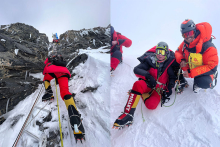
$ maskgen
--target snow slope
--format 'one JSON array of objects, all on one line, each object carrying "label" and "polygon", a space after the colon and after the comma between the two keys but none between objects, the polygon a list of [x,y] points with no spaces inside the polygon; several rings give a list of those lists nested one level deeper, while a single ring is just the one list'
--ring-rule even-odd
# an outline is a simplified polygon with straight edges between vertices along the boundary
[{"label": "snow slope", "polygon": [[[212,91],[211,89],[203,90],[200,93],[196,94],[192,92],[193,79],[186,79],[189,83],[189,87],[185,89],[181,95],[177,95],[174,105],[170,107],[162,107],[158,106],[156,110],[147,110],[141,98],[134,115],[134,121],[132,126],[123,128],[122,130],[111,129],[111,142],[113,147],[120,147],[124,146],[129,147],[219,147],[220,143],[220,95],[217,91],[216,87]],[[138,60],[131,56],[124,55],[123,63],[118,66],[111,78],[111,127],[123,110],[128,98],[127,92],[132,88],[133,84],[137,79],[133,73],[133,69],[139,62]],[[165,105],[170,105],[174,100],[175,94],[170,95],[171,101]],[[142,109],[145,122],[143,122],[141,107]]]},{"label": "snow slope", "polygon": [[[76,105],[83,118],[83,124],[85,129],[86,137],[85,135],[86,141],[82,144],[78,141],[77,146],[86,147],[94,146],[95,147],[106,147],[110,146],[110,132],[109,128],[110,116],[110,101],[109,88],[110,84],[109,61],[109,54],[100,54],[98,49],[96,52],[89,52],[88,54],[89,56],[85,64],[81,64],[75,68],[72,72],[76,74],[69,82],[69,89],[71,93],[76,93],[75,100],[76,98]],[[6,121],[0,126],[0,147],[11,147],[13,144],[25,120],[29,111],[35,100],[39,92],[42,85],[40,85],[38,89],[32,95],[28,96],[25,100],[20,102],[12,111],[8,112]],[[62,119],[61,124],[62,124],[63,140],[65,147],[76,146],[76,145],[74,137],[68,121],[68,113],[65,104],[61,98],[59,90],[59,86],[57,86],[58,93],[58,97],[60,108],[60,114]],[[52,113],[52,120],[43,124],[43,127],[47,127],[49,128],[44,130],[44,133],[48,136],[50,132],[58,133],[59,128],[57,108],[57,101],[56,99],[48,104],[45,102],[41,102],[41,98],[44,93],[44,89],[43,92],[40,96],[40,99],[37,104],[38,107],[44,107]],[[48,112],[40,111],[36,118],[28,125],[27,130],[32,133],[36,136],[40,138],[42,135],[43,131],[40,131],[38,125],[36,125],[36,119],[40,122],[47,116]],[[29,147],[38,147],[38,141],[32,137],[24,133],[18,143],[18,147],[22,146]],[[97,90],[93,92],[88,92],[84,93],[80,92],[85,88],[90,86],[93,87],[99,86]],[[53,93],[56,98],[56,94],[55,82],[53,79],[51,82]],[[11,125],[14,121],[16,116],[21,116],[17,118],[18,122],[13,125]],[[40,73],[34,76],[43,79],[43,75]],[[34,109],[34,117],[39,111],[39,109]],[[54,139],[56,143],[57,138],[54,138]],[[99,58],[103,56],[106,58]]]}]

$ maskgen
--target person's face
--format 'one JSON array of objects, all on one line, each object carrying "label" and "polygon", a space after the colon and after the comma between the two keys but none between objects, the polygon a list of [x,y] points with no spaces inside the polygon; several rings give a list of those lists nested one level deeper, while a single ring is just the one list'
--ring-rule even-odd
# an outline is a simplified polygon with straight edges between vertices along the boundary
[{"label": "person's face", "polygon": [[182,35],[184,39],[187,43],[190,43],[195,39],[195,35],[193,30],[188,32],[187,32]]},{"label": "person's face", "polygon": [[157,59],[161,61],[165,59],[166,53],[167,52],[163,49],[156,49],[156,55]]},{"label": "person's face", "polygon": [[165,55],[157,54],[156,55],[157,59],[161,61],[163,61],[165,59]]}]

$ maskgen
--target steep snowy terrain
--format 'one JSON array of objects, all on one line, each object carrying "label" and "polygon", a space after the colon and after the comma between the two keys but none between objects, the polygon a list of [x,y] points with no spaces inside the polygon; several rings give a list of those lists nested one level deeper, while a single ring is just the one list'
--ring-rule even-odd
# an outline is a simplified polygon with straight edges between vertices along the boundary
[{"label": "steep snowy terrain", "polygon": [[[193,79],[186,79],[189,83],[189,87],[185,89],[181,95],[177,95],[174,105],[170,107],[162,107],[158,106],[156,110],[147,110],[141,98],[138,104],[134,117],[133,125],[125,128],[121,130],[111,129],[111,142],[113,147],[120,147],[124,146],[129,147],[219,147],[220,143],[220,94],[218,93],[220,82],[213,90],[209,89],[200,91],[198,94],[193,93],[192,89],[193,83]],[[124,55],[123,63],[118,66],[111,78],[111,127],[123,110],[128,98],[127,91],[132,88],[133,84],[137,79],[133,73],[133,68],[140,62],[133,57],[136,55],[130,56]],[[174,90],[169,103],[165,105],[169,105],[173,103],[175,97]],[[145,121],[144,123],[141,112],[142,110]],[[217,81],[220,81],[219,76]]]},{"label": "steep snowy terrain", "polygon": [[[69,82],[69,89],[71,93],[75,93],[76,105],[83,118],[83,124],[85,129],[86,137],[85,135],[86,140],[82,145],[79,141],[76,146],[82,146],[87,147],[91,146],[100,147],[106,146],[107,147],[111,145],[110,140],[110,132],[109,128],[110,116],[110,100],[109,89],[110,83],[109,62],[109,54],[100,53],[100,51],[105,52],[107,50],[101,48],[96,50],[80,50],[84,53],[86,52],[89,56],[86,62],[83,65],[82,63],[78,66],[71,72],[76,74],[74,75]],[[13,144],[29,112],[42,86],[41,84],[38,89],[31,95],[17,105],[16,108],[9,112],[8,112],[6,121],[0,126],[0,147],[11,147]],[[57,100],[55,99],[47,104],[46,102],[41,102],[41,98],[44,93],[44,89],[40,96],[40,100],[38,101],[37,106],[41,108],[45,106],[45,109],[51,112],[52,116],[52,120],[48,122],[43,123],[44,131],[39,131],[39,125],[36,125],[36,122],[41,123],[48,114],[48,112],[42,110],[34,119],[28,126],[26,130],[27,130],[39,138],[41,137],[43,132],[49,137],[55,134],[59,134],[57,130],[59,130],[58,116],[57,109]],[[59,86],[57,86],[59,103],[60,107],[60,114],[62,119],[61,123],[62,125],[64,147],[68,147],[76,145],[74,137],[68,121],[68,113],[65,104],[61,98],[59,90]],[[38,147],[39,142],[35,139],[26,133],[23,133],[22,137],[21,137],[17,146],[19,147],[23,146],[28,147]],[[98,87],[97,91],[89,91],[84,93],[80,92],[87,87]],[[55,83],[53,79],[51,83],[54,95],[56,98],[56,92]],[[52,147],[58,140],[55,136],[52,141],[49,142]],[[40,73],[38,74],[33,74],[33,76],[43,79],[43,75]],[[34,117],[40,110],[35,108],[33,115]]]}]

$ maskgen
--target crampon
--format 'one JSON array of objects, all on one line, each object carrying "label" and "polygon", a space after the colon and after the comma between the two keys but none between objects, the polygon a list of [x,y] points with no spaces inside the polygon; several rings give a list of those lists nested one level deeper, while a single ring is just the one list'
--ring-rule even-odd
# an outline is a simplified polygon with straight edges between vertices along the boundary
[{"label": "crampon", "polygon": [[85,134],[75,134],[75,131],[74,133],[74,137],[77,144],[77,141],[81,141],[82,144],[84,139],[85,142]]},{"label": "crampon", "polygon": [[122,113],[119,117],[114,123],[113,127],[111,128],[115,129],[119,129],[119,130],[124,128],[125,126],[129,126],[128,127],[132,125],[133,121],[133,115],[132,115],[128,113]]},{"label": "crampon", "polygon": [[178,85],[177,94],[182,94],[182,93],[184,89],[184,88],[188,88],[189,86],[188,82],[186,81],[183,83],[181,83]]},{"label": "crampon", "polygon": [[115,123],[114,124],[112,128],[112,129],[116,129],[120,130],[126,127],[127,125],[127,127],[131,126],[133,122],[130,122],[124,125],[119,125]]}]

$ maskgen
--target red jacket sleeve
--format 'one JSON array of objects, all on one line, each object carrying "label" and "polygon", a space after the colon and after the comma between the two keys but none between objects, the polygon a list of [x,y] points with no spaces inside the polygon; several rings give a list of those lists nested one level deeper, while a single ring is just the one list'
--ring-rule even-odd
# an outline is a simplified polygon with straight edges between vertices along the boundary
[{"label": "red jacket sleeve", "polygon": [[175,52],[175,57],[176,61],[180,64],[181,60],[184,59],[183,54],[182,48],[183,48],[184,43],[183,41]]},{"label": "red jacket sleeve", "polygon": [[[117,34],[118,38],[118,42],[120,40],[124,40],[122,44],[121,45],[125,46],[126,47],[130,47],[132,43],[132,41],[128,38],[120,34]],[[119,45],[120,45],[121,44],[119,44]]]}]

